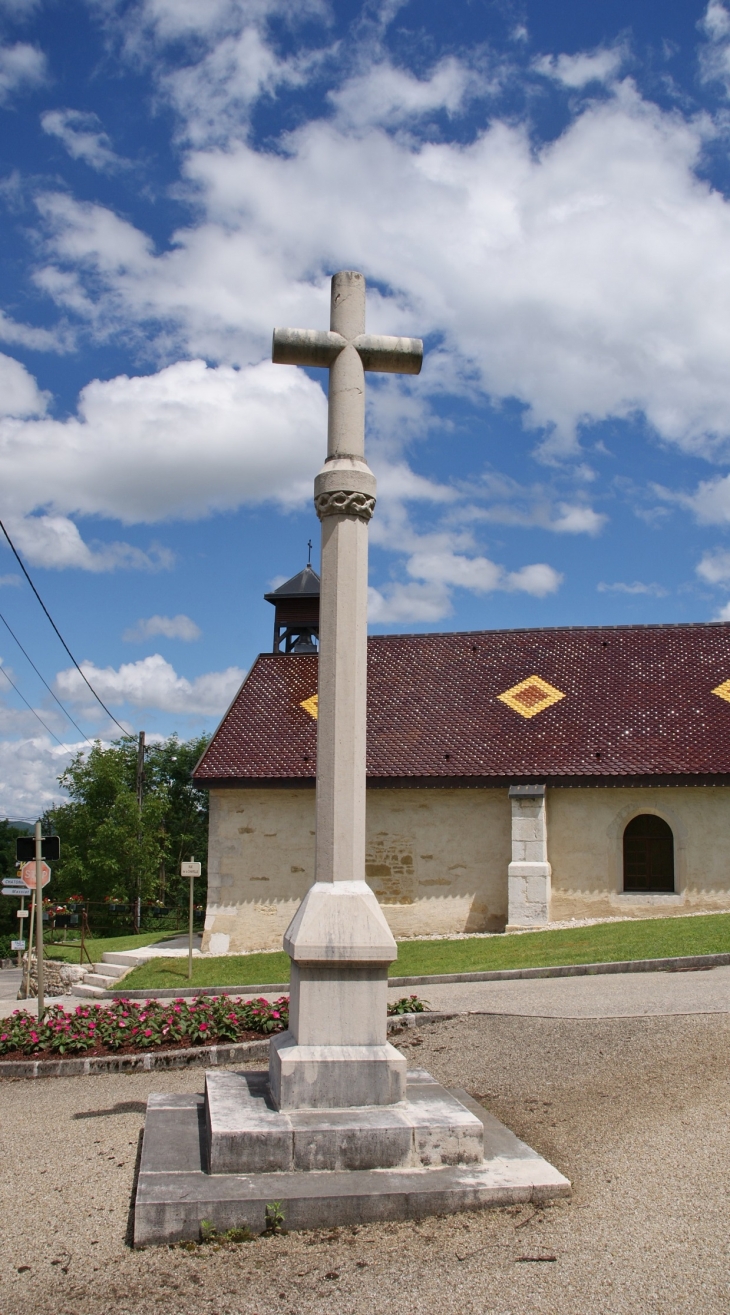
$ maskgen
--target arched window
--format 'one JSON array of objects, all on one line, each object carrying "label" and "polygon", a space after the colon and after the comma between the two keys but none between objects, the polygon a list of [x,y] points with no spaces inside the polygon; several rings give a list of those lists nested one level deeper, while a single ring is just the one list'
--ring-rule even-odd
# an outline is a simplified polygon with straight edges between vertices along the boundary
[{"label": "arched window", "polygon": [[624,876],[624,890],[628,892],[674,892],[674,857],[673,834],[668,824],[656,815],[644,814],[633,818],[625,828],[623,842]]}]

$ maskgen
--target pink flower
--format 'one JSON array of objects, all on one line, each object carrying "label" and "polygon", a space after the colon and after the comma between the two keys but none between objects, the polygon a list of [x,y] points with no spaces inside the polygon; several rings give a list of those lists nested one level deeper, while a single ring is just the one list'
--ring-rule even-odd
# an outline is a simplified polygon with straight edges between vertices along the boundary
[{"label": "pink flower", "polygon": [[152,1035],[152,1031],[151,1029],[147,1029],[144,1031],[144,1035],[148,1037]]}]

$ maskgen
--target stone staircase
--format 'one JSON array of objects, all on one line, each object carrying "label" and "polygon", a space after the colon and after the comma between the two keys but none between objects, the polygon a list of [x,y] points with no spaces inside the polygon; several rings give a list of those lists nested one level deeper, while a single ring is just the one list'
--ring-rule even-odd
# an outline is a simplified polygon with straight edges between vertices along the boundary
[{"label": "stone staircase", "polygon": [[[110,952],[103,953],[101,962],[94,963],[92,969],[86,972],[82,981],[74,986],[74,995],[91,998],[104,996],[106,992],[117,990],[124,976],[132,969],[154,958],[177,957],[186,954],[186,939],[181,937],[176,940],[140,947],[134,950]],[[200,933],[196,937],[197,944],[193,951],[194,958],[200,957]]]},{"label": "stone staircase", "polygon": [[131,952],[105,952],[100,963],[95,963],[91,969],[85,973],[83,980],[74,987],[74,994],[83,997],[93,998],[103,996],[105,992],[116,989],[121,979],[133,968],[146,961],[146,955],[138,956]]}]

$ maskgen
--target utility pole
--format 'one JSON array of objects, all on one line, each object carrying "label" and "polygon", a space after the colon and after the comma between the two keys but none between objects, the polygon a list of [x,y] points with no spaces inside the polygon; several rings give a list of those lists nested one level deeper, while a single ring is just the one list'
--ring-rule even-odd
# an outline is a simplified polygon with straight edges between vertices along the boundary
[{"label": "utility pole", "polygon": [[[38,1022],[42,1022],[45,1010],[44,997],[43,946],[43,910],[42,906],[43,876],[42,841],[41,820],[35,822],[34,836],[35,842],[35,875],[36,897],[36,941]],[[30,965],[30,945],[29,947],[29,967]]]},{"label": "utility pole", "polygon": [[142,832],[142,819],[144,780],[145,746],[145,731],[140,731],[138,738],[137,765],[136,774],[136,788],[139,817],[138,839],[139,845],[137,892],[134,921],[135,931],[139,933],[141,922],[141,885],[142,881],[141,858]]}]

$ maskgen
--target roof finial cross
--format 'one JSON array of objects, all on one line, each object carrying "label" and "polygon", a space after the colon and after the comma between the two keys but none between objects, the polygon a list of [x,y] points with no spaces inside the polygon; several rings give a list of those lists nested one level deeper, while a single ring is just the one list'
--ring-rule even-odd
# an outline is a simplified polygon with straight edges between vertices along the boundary
[{"label": "roof finial cross", "polygon": [[311,567],[311,554],[313,545],[311,539],[307,540],[308,552],[308,561],[307,565]]}]

